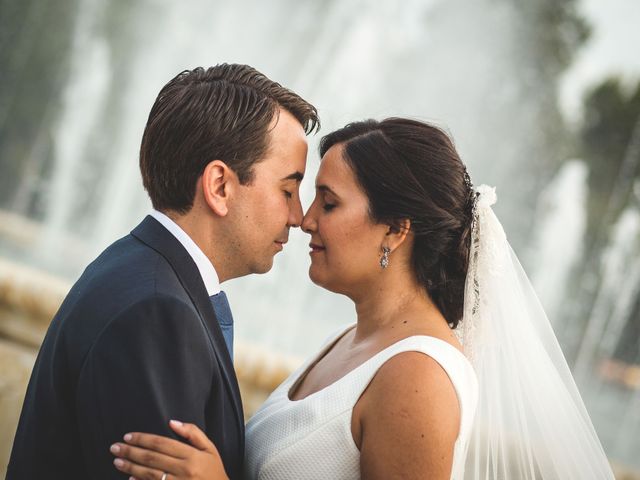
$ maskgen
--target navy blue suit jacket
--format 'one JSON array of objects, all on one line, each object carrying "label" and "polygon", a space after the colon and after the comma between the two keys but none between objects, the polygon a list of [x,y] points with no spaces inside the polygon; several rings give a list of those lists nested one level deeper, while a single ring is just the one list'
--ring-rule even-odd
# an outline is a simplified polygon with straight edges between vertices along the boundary
[{"label": "navy blue suit jacket", "polygon": [[68,294],[52,322],[42,345],[30,380],[11,455],[6,479],[118,479],[126,477],[114,468],[109,446],[131,431],[151,432],[177,438],[167,425],[170,418],[197,424],[218,447],[228,475],[233,479],[241,478],[244,452],[244,422],[239,390],[233,366],[204,284],[194,261],[176,238],[152,217],[147,217],[130,234],[111,245],[87,268]]}]

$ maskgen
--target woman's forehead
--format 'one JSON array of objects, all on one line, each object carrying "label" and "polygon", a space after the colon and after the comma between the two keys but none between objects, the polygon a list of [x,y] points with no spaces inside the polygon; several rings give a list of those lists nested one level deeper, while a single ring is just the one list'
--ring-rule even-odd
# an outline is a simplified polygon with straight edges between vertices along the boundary
[{"label": "woman's forehead", "polygon": [[347,182],[355,183],[355,178],[351,169],[343,157],[343,147],[341,144],[337,144],[329,149],[322,158],[319,170],[318,169],[317,180],[337,182],[343,184]]}]

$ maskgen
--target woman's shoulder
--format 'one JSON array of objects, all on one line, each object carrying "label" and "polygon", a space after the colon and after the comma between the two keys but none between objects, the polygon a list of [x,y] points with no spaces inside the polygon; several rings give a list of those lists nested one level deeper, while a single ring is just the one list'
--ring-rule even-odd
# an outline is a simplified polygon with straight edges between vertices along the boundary
[{"label": "woman's shoulder", "polygon": [[412,461],[419,470],[427,467],[423,464],[429,456],[441,458],[450,455],[454,444],[460,432],[461,414],[455,389],[441,365],[432,357],[417,349],[410,349],[398,352],[382,364],[363,395],[354,412],[356,424],[354,431],[354,439],[361,449],[364,463],[368,463],[381,455],[389,455],[392,459],[408,451],[416,454]]},{"label": "woman's shoulder", "polygon": [[468,438],[472,425],[478,398],[478,382],[472,365],[455,343],[450,343],[441,338],[425,335],[412,335],[398,341],[386,349],[377,369],[354,411],[359,422],[364,425],[368,419],[387,418],[386,427],[379,423],[378,427],[391,429],[406,428],[408,436],[418,431],[441,432],[437,435],[448,439],[453,432],[455,438]]},{"label": "woman's shoulder", "polygon": [[[475,405],[477,393],[477,380],[473,366],[463,352],[461,345],[455,340],[427,335],[413,335],[399,341],[390,347],[392,351],[387,360],[378,371],[376,376],[389,376],[391,380],[411,382],[419,380],[421,384],[436,382],[441,382],[452,386],[458,398],[459,403]],[[398,374],[398,365],[402,368],[407,368],[412,371],[407,374]]]},{"label": "woman's shoulder", "polygon": [[[443,344],[428,345],[431,340],[419,339],[414,337],[401,342],[404,344],[410,344],[412,348],[400,349],[383,362],[371,382],[371,390],[375,390],[379,396],[393,395],[402,391],[417,393],[422,389],[434,392],[434,388],[443,391],[453,386],[448,371],[459,366],[443,358],[440,352],[433,354],[436,350],[445,348]],[[446,353],[456,352],[454,350],[450,350]],[[452,387],[451,392],[455,393]]]},{"label": "woman's shoulder", "polygon": [[[378,415],[377,408],[397,408],[421,417],[422,419],[434,423],[460,425],[460,417],[462,409],[474,411],[477,394],[477,381],[471,364],[457,346],[442,339],[426,335],[412,335],[397,342],[384,350],[384,358],[380,359],[380,366],[371,380],[363,398],[365,404],[372,406],[371,411],[373,415]],[[434,412],[439,412],[432,418]]]},{"label": "woman's shoulder", "polygon": [[437,337],[425,335],[412,335],[396,342],[384,350],[380,365],[372,381],[377,383],[386,389],[407,388],[416,390],[422,387],[426,387],[433,391],[436,386],[441,390],[448,389],[455,393],[458,377],[465,374],[470,365],[463,353],[455,345]]}]

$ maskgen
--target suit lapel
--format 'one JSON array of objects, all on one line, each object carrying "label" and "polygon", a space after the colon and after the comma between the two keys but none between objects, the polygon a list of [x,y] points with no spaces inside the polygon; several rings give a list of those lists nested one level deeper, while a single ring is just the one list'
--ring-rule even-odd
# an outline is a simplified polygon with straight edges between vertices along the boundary
[{"label": "suit lapel", "polygon": [[225,343],[223,335],[216,318],[215,313],[201,276],[194,261],[179,241],[163,226],[151,216],[147,216],[131,233],[135,237],[159,253],[169,262],[200,315],[213,347],[214,351],[222,370],[225,384],[233,401],[234,410],[238,426],[243,433],[244,427],[243,413],[240,393],[231,358]]}]

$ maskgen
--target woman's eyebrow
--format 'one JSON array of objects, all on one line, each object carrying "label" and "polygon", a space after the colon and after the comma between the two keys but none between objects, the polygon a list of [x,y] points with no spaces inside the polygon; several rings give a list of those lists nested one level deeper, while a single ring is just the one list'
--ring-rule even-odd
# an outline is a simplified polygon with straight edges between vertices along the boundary
[{"label": "woman's eyebrow", "polygon": [[329,186],[322,184],[318,184],[320,185],[316,185],[316,190],[317,190],[324,193],[327,192],[337,197],[339,197]]}]

